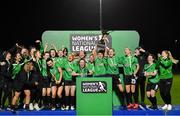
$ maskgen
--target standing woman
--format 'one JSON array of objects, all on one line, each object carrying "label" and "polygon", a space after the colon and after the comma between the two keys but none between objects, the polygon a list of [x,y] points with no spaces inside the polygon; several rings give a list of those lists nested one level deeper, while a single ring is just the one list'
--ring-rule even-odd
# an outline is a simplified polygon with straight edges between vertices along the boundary
[{"label": "standing woman", "polygon": [[11,58],[11,54],[10,52],[6,52],[4,61],[2,62],[5,62],[5,65],[1,66],[1,72],[0,72],[4,79],[3,89],[4,95],[2,99],[2,109],[4,108],[6,100],[8,97],[9,105],[10,105],[12,98],[12,88],[13,86],[11,74],[12,72],[12,67]]},{"label": "standing woman", "polygon": [[22,58],[20,53],[18,51],[15,55],[15,60],[13,64],[11,65],[13,65],[12,72],[12,79],[15,79],[16,75],[21,71],[21,68],[24,63],[21,62]]},{"label": "standing woman", "polygon": [[62,97],[63,86],[62,71],[61,66],[59,64],[55,63],[54,62],[53,60],[49,58],[48,60],[47,58],[47,64],[50,68],[50,72],[52,80],[51,84],[52,94],[52,105],[51,110],[55,110],[56,108],[56,101],[55,97],[56,99],[56,93],[59,99],[63,98]]},{"label": "standing woman", "polygon": [[73,110],[75,109],[75,88],[76,86],[75,87],[76,82],[75,84],[76,80],[75,78],[76,77],[72,76],[76,74],[75,71],[77,67],[77,63],[74,60],[74,56],[73,54],[69,54],[68,56],[68,60],[64,63],[63,72],[64,70],[63,76],[65,84],[65,98],[66,110],[69,110],[69,105],[72,111]]},{"label": "standing woman", "polygon": [[155,95],[157,91],[158,87],[159,78],[157,68],[157,66],[155,62],[155,57],[153,56],[155,55],[149,54],[147,59],[148,63],[149,64],[145,64],[144,69],[144,75],[148,80],[147,84],[146,89],[147,96],[149,100],[152,104],[149,108],[153,109],[157,109],[157,102],[156,95]]},{"label": "standing woman", "polygon": [[11,109],[13,111],[15,110],[15,106],[19,98],[22,91],[24,92],[25,96],[25,108],[28,109],[29,109],[30,97],[30,80],[31,76],[30,72],[32,71],[34,67],[32,62],[29,62],[25,64],[24,65],[22,68],[22,69],[15,78],[14,84],[14,88],[15,94],[12,100]]},{"label": "standing woman", "polygon": [[[130,48],[125,48],[124,51],[125,52],[125,56],[121,57],[119,60],[120,64],[122,64],[124,69],[124,73],[125,77],[124,78],[124,82],[126,90],[126,94],[127,106],[128,104],[127,108],[130,109],[132,108],[137,109],[138,107],[138,99],[136,95],[135,94],[135,89],[136,79],[136,75],[139,69],[139,66],[137,58],[134,56],[132,56]],[[132,104],[132,94],[134,98],[134,104]]]},{"label": "standing woman", "polygon": [[119,76],[118,63],[118,57],[115,56],[115,50],[112,48],[110,48],[107,53],[107,55],[108,55],[106,59],[107,63],[106,62],[107,66],[106,64],[107,69],[107,73],[111,78],[112,76],[112,81],[113,89],[117,87],[120,93],[120,99],[123,110],[125,108],[124,95],[124,91],[123,87],[121,83],[121,80]]},{"label": "standing woman", "polygon": [[56,63],[61,66],[63,66],[63,65],[65,61],[66,60],[67,60],[63,53],[63,50],[59,50],[58,53],[58,57],[56,57],[55,62]]},{"label": "standing woman", "polygon": [[[36,50],[34,54],[35,58],[34,61],[32,61],[34,64],[34,69],[31,73],[32,77],[31,78],[31,99],[30,103],[31,102],[29,106],[30,108],[30,110],[35,110],[33,109],[40,110],[39,105],[39,103],[42,91],[42,79],[41,72],[40,72],[42,68],[41,67],[41,54],[39,50]],[[34,106],[33,104],[34,102]]]},{"label": "standing woman", "polygon": [[97,53],[97,46],[93,49],[92,53],[95,59],[94,63],[95,61],[94,65],[95,67],[94,68],[95,72],[94,70],[94,76],[99,77],[103,77],[107,76],[106,73],[106,60],[104,56],[105,55],[105,51],[103,50],[99,50]]},{"label": "standing woman", "polygon": [[49,52],[45,52],[43,55],[42,63],[41,67],[42,66],[41,74],[43,78],[42,79],[43,84],[42,85],[42,92],[43,106],[46,108],[44,109],[48,108],[51,100],[51,95],[50,97],[51,93],[50,95],[51,91],[50,85],[51,79],[50,78],[50,74],[48,74],[48,70],[49,70],[47,66],[46,60],[50,57],[49,54]]},{"label": "standing woman", "polygon": [[[138,99],[140,95],[140,97],[141,99],[139,103],[141,106],[145,107],[144,101],[145,99],[145,89],[146,77],[144,75],[144,71],[143,73],[144,67],[144,65],[147,64],[147,58],[149,53],[147,51],[140,47],[139,47],[135,49],[135,53],[134,54],[135,56],[138,60],[139,66],[139,70],[137,74],[137,78],[138,76],[135,89],[135,92],[137,96]],[[140,89],[140,93],[139,95],[139,91]]]},{"label": "standing woman", "polygon": [[162,108],[164,110],[172,110],[171,100],[171,96],[170,91],[172,86],[173,78],[172,69],[173,63],[177,64],[178,62],[179,61],[174,59],[169,51],[164,50],[161,55],[159,55],[158,63],[159,65],[159,71],[160,81],[159,85],[160,89],[160,94],[165,104]]}]

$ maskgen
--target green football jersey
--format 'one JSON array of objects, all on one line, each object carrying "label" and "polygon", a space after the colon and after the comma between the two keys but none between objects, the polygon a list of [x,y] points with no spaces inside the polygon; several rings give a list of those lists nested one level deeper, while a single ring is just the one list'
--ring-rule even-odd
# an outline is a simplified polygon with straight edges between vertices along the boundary
[{"label": "green football jersey", "polygon": [[95,69],[94,63],[89,62],[88,61],[86,65],[88,70],[93,72],[94,75]]},{"label": "green football jersey", "polygon": [[106,67],[106,62],[105,58],[99,59],[101,58],[97,58],[96,60],[95,58],[95,75],[94,73],[95,76],[102,75],[106,74],[106,69],[105,65]]},{"label": "green football jersey", "polygon": [[107,64],[106,62],[107,66],[106,64],[107,70],[107,74],[119,74],[118,65],[118,58],[114,56],[115,57],[107,57],[106,60]]},{"label": "green football jersey", "polygon": [[[157,67],[155,63],[151,64],[153,65],[147,64],[145,64],[144,68],[144,72],[145,71],[148,73],[154,73],[152,72],[157,71]],[[153,83],[158,83],[159,82],[159,78],[158,74],[155,76],[148,76],[147,79],[148,77],[148,82]]]},{"label": "green football jersey", "polygon": [[41,69],[41,73],[44,78],[48,77],[47,76],[47,64],[45,59],[42,59]]},{"label": "green football jersey", "polygon": [[58,81],[60,79],[60,75],[59,68],[62,68],[58,66],[60,65],[56,64],[53,64],[55,65],[50,69],[50,72],[52,76],[52,78],[54,78]]},{"label": "green football jersey", "polygon": [[22,65],[20,64],[13,63],[15,64],[13,64],[12,75],[12,79],[15,79],[16,76],[21,70]]},{"label": "green football jersey", "polygon": [[71,62],[67,61],[64,63],[63,70],[63,76],[64,80],[72,80],[73,76],[72,78],[72,72],[77,70],[77,63],[73,61]]},{"label": "green football jersey", "polygon": [[123,65],[124,70],[124,74],[127,75],[133,75],[136,69],[136,65],[138,64],[138,61],[136,57],[132,56],[124,56],[119,58],[119,63]]},{"label": "green football jersey", "polygon": [[161,56],[158,60],[159,69],[159,73],[160,79],[168,79],[173,77],[172,69],[173,63],[170,59],[166,58],[168,59],[163,59]]}]

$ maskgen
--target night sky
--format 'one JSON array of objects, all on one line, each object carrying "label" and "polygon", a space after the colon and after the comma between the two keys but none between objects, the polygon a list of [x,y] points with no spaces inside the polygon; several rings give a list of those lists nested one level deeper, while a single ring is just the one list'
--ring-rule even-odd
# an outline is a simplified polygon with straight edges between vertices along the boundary
[{"label": "night sky", "polygon": [[[6,50],[12,46],[17,42],[21,44],[32,45],[36,39],[40,39],[42,34],[46,30],[99,30],[99,0],[6,0],[1,3],[1,8],[0,12],[1,18],[1,36],[0,49]],[[153,53],[159,52],[164,49],[169,49],[178,57],[179,48],[180,44],[179,39],[179,30],[177,29],[179,26],[179,21],[178,17],[180,9],[175,1],[171,0],[103,0],[103,23],[102,28],[110,30],[136,30],[140,33],[141,44],[144,48]]]}]

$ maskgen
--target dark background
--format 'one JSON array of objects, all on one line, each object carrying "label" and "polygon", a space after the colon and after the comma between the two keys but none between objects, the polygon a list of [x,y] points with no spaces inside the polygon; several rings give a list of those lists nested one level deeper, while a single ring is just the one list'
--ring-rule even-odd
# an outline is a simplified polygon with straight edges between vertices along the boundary
[{"label": "dark background", "polygon": [[[99,30],[99,0],[7,0],[1,3],[1,8],[0,12],[1,18],[1,32],[0,39],[1,37],[0,48],[2,50],[7,50],[17,42],[24,45],[28,46],[33,44],[36,39],[41,39],[42,33],[46,30]],[[153,53],[157,53],[164,49],[171,50],[173,54],[176,58],[179,58],[180,51],[179,28],[178,30],[179,24],[179,12],[178,4],[173,0],[103,0],[103,23],[102,28],[110,30],[136,30],[140,33],[141,44],[144,48]]]}]

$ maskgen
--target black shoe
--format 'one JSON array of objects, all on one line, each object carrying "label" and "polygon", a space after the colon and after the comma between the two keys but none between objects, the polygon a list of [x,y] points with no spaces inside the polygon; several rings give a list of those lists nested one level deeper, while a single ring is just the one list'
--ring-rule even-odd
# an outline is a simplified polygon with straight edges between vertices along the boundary
[{"label": "black shoe", "polygon": [[4,110],[6,108],[3,106],[1,106],[1,109]]},{"label": "black shoe", "polygon": [[144,102],[143,101],[140,105],[145,108],[146,106]]},{"label": "black shoe", "polygon": [[120,108],[120,110],[127,110],[127,109],[126,105],[122,105]]},{"label": "black shoe", "polygon": [[159,108],[156,106],[150,106],[149,108],[153,110],[157,110]]},{"label": "black shoe", "polygon": [[56,110],[56,105],[51,105],[51,110]]},{"label": "black shoe", "polygon": [[56,104],[56,108],[60,108],[62,106],[60,104]]},{"label": "black shoe", "polygon": [[23,109],[24,104],[19,104],[18,107],[18,109]]},{"label": "black shoe", "polygon": [[13,105],[9,108],[9,112],[10,111],[14,114],[16,114],[15,106]]},{"label": "black shoe", "polygon": [[11,108],[10,111],[14,114],[16,114],[16,112],[15,108]]},{"label": "black shoe", "polygon": [[27,105],[25,105],[24,111],[30,111],[29,108],[29,104]]}]

